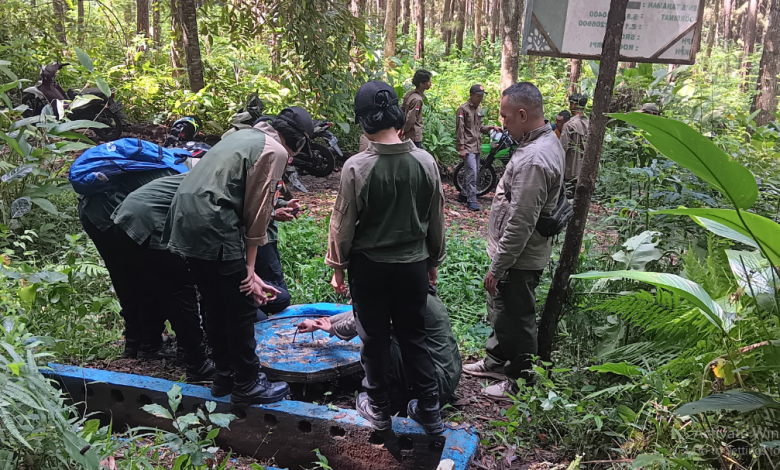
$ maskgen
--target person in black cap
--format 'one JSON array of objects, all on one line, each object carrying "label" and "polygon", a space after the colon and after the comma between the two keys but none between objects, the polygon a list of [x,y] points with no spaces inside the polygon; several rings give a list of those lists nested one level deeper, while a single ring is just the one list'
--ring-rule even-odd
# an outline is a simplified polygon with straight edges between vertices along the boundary
[{"label": "person in black cap", "polygon": [[215,145],[187,175],[174,196],[165,224],[164,240],[171,252],[185,257],[197,284],[206,308],[206,332],[213,350],[213,357],[218,373],[211,390],[213,396],[223,396],[231,393],[231,403],[235,405],[261,404],[281,400],[290,390],[285,382],[270,383],[260,371],[260,365],[255,350],[254,322],[257,315],[257,306],[275,298],[278,290],[264,282],[255,272],[258,247],[268,242],[267,231],[271,218],[275,191],[290,156],[299,153],[313,133],[313,123],[308,113],[300,107],[285,108],[271,123],[263,121],[248,129],[237,131]]},{"label": "person in black cap", "polygon": [[439,266],[445,258],[445,224],[443,212],[444,195],[436,161],[427,151],[417,148],[411,140],[401,141],[396,132],[404,126],[404,116],[393,88],[380,80],[363,84],[355,97],[355,115],[370,142],[367,150],[350,158],[343,167],[338,195],[331,216],[326,264],[335,270],[331,283],[337,293],[346,294],[345,270],[349,270],[349,287],[358,324],[357,331],[362,341],[361,358],[366,375],[363,384],[367,391],[358,396],[356,406],[357,412],[381,432],[391,430],[389,382],[391,327],[399,343],[405,369],[415,399],[408,403],[408,416],[422,424],[426,432],[436,435],[444,430],[440,417],[436,369],[426,342],[425,318],[429,283],[435,285]]},{"label": "person in black cap", "polygon": [[459,155],[464,161],[464,180],[458,200],[459,202],[466,203],[470,210],[479,211],[480,207],[477,203],[477,178],[481,148],[481,134],[487,134],[492,130],[501,131],[500,127],[482,125],[483,114],[481,106],[485,93],[483,85],[475,84],[470,89],[470,97],[468,101],[459,107],[456,113],[456,142]]}]

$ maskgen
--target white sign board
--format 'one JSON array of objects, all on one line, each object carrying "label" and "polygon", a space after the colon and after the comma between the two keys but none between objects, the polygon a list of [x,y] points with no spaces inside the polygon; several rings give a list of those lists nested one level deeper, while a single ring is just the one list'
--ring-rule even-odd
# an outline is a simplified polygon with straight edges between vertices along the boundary
[{"label": "white sign board", "polygon": [[[631,62],[644,62],[692,64],[699,47],[705,0],[679,0],[675,2],[628,1],[621,49],[620,60]],[[611,0],[527,0],[522,48],[523,54],[590,59],[600,59]]]}]

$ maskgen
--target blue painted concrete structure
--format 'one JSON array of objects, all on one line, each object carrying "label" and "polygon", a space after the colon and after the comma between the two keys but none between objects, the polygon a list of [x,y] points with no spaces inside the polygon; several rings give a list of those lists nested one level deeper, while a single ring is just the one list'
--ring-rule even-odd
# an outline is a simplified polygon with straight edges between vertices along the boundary
[{"label": "blue painted concrete structure", "polygon": [[[274,458],[280,467],[295,468],[311,464],[315,459],[312,450],[317,447],[329,460],[332,466],[340,470],[465,470],[477,447],[478,437],[471,429],[448,430],[441,436],[427,436],[419,425],[410,419],[393,418],[393,435],[380,436],[353,410],[331,410],[324,406],[294,401],[283,401],[275,404],[251,406],[236,414],[240,417],[221,433],[217,441],[238,453],[263,458]],[[140,409],[143,404],[156,403],[167,407],[167,392],[174,382],[161,379],[79,367],[50,364],[51,370],[45,372],[57,380],[72,399],[88,412],[95,413],[104,421],[112,420],[116,430],[126,426],[150,426],[171,430],[170,421],[152,416]],[[208,388],[181,383],[183,397],[181,405],[184,412],[191,412],[210,400],[217,403],[217,412],[231,412],[228,398],[212,398]]]}]

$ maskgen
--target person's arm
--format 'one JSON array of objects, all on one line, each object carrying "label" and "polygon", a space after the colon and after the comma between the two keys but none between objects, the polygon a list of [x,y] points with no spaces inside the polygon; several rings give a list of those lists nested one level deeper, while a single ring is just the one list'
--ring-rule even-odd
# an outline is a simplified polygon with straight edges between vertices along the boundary
[{"label": "person's arm", "polygon": [[358,213],[356,197],[354,190],[355,186],[355,168],[349,159],[342,170],[338,194],[333,209],[330,222],[328,238],[328,250],[325,260],[326,265],[337,270],[346,270],[349,263],[349,256],[355,231]]},{"label": "person's arm", "polygon": [[466,116],[465,112],[462,107],[457,110],[456,115],[456,145],[457,149],[461,156],[465,156],[463,153],[466,144],[465,127]]},{"label": "person's arm", "polygon": [[422,100],[419,96],[415,96],[409,99],[408,106],[405,112],[405,123],[403,129],[404,134],[408,133],[414,126],[416,124],[418,115],[421,114],[422,104]]},{"label": "person's arm", "polygon": [[354,312],[352,311],[348,311],[333,316],[329,318],[332,327],[331,336],[337,336],[340,340],[349,341],[358,335]]},{"label": "person's arm", "polygon": [[287,154],[281,155],[278,149],[272,149],[267,142],[264,151],[247,173],[244,201],[243,221],[247,246],[258,246],[267,244],[267,228],[274,210],[273,206],[276,187],[282,175],[287,162]]},{"label": "person's arm", "polygon": [[426,241],[429,254],[428,263],[428,267],[437,267],[442,264],[446,256],[446,228],[444,212],[444,206],[445,198],[441,181],[437,170],[435,174],[436,180],[436,187],[431,200],[430,211],[430,216]]},{"label": "person's arm", "polygon": [[512,200],[510,204],[508,218],[504,232],[499,241],[496,253],[493,257],[490,268],[490,272],[496,279],[500,279],[508,269],[512,267],[522,253],[535,228],[550,191],[544,169],[537,164],[531,163],[516,170],[511,185]]},{"label": "person's arm", "polygon": [[559,141],[564,151],[567,152],[570,145],[571,139],[571,134],[568,124],[564,124],[561,129],[560,134],[560,139]]}]

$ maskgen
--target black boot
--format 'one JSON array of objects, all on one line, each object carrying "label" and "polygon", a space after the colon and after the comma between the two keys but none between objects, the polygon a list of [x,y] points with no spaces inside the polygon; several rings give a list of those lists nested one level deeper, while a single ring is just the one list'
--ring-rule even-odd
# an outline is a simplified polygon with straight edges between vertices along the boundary
[{"label": "black boot", "polygon": [[125,339],[125,343],[122,355],[123,358],[129,358],[136,359],[140,348],[140,341],[134,341]]},{"label": "black boot", "polygon": [[217,372],[212,384],[211,389],[211,395],[216,398],[223,397],[228,395],[232,393],[234,386],[234,377],[232,373]]},{"label": "black boot", "polygon": [[358,414],[370,422],[375,429],[381,432],[391,430],[392,428],[392,421],[389,412],[389,400],[373,400],[366,392],[359,394],[356,403],[356,410]]},{"label": "black boot", "polygon": [[410,400],[408,407],[408,416],[415,421],[422,425],[426,433],[434,435],[441,434],[444,430],[443,424],[441,419],[439,405],[437,397],[429,398],[424,400],[425,405],[418,405],[418,399]]},{"label": "black boot", "polygon": [[289,394],[290,390],[289,385],[285,382],[269,382],[266,378],[264,374],[259,374],[257,378],[249,382],[235,384],[231,397],[231,404],[237,406],[246,406],[256,404],[264,404],[277,402],[282,400]]},{"label": "black boot", "polygon": [[216,369],[210,361],[206,360],[197,365],[188,365],[186,369],[186,383],[209,383],[215,380],[218,374]]},{"label": "black boot", "polygon": [[177,356],[177,352],[176,347],[165,347],[165,345],[160,345],[156,347],[145,345],[138,351],[138,359],[143,360],[175,360]]}]

